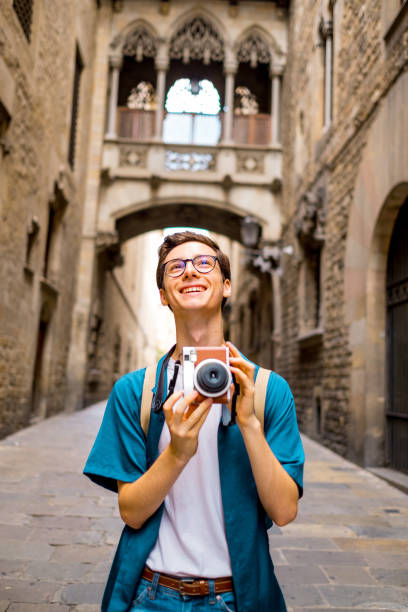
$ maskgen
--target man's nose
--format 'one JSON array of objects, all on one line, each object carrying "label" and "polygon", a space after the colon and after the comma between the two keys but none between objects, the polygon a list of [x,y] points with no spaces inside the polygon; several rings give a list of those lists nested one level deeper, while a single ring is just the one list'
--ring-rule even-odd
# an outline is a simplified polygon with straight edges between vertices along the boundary
[{"label": "man's nose", "polygon": [[191,260],[187,260],[185,264],[184,275],[188,275],[193,274],[197,272]]}]

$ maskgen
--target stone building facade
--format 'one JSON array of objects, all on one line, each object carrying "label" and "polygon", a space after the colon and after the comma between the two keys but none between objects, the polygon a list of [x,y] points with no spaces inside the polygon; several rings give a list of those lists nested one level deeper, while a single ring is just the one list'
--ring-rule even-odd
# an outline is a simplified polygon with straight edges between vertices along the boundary
[{"label": "stone building facade", "polygon": [[282,341],[281,371],[293,385],[301,428],[337,451],[366,465],[390,465],[397,469],[408,470],[407,363],[408,302],[407,298],[408,256],[405,246],[408,238],[407,211],[408,183],[408,4],[398,0],[351,2],[344,0],[307,2],[296,0],[291,5],[288,60],[284,84],[285,114],[283,132],[284,164],[283,169],[285,225],[282,236],[285,243],[293,245],[294,256],[284,257],[281,283]]},{"label": "stone building facade", "polygon": [[87,144],[89,137],[89,109],[86,103],[92,93],[92,68],[94,60],[94,39],[88,34],[95,29],[97,9],[94,1],[49,3],[37,1],[27,2],[5,0],[0,7],[0,265],[1,272],[0,331],[0,435],[5,435],[37,418],[43,418],[64,408],[66,366],[71,334],[71,321],[78,260],[82,206],[86,185]]},{"label": "stone building facade", "polygon": [[[407,471],[407,345],[408,316],[407,283],[408,114],[407,39],[408,2],[401,0],[210,0],[204,4],[193,0],[83,0],[48,3],[43,0],[5,0],[0,8],[0,195],[1,233],[0,436],[62,409],[73,410],[106,396],[119,374],[154,361],[172,337],[171,317],[162,318],[154,287],[155,251],[167,226],[202,227],[214,232],[232,258],[234,297],[224,313],[226,333],[251,358],[285,375],[294,391],[301,428],[340,453],[367,465],[388,465]],[[187,93],[195,101],[202,91],[215,96],[216,108],[173,108],[170,101]],[[245,240],[243,230],[246,221],[255,228],[255,240]]]}]

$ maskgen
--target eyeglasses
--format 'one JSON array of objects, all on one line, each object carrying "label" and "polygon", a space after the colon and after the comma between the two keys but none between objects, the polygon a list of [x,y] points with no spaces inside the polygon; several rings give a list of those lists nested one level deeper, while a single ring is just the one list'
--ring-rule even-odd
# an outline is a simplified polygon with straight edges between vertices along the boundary
[{"label": "eyeglasses", "polygon": [[166,262],[162,265],[163,271],[169,276],[173,278],[180,277],[184,272],[188,261],[191,262],[195,269],[199,272],[205,274],[211,272],[214,268],[218,259],[216,256],[208,255],[198,255],[191,259],[173,259]]}]

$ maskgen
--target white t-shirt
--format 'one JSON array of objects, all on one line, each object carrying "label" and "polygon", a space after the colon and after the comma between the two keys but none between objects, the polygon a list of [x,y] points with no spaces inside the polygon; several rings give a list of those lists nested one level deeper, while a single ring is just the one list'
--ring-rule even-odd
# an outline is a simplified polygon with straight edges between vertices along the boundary
[{"label": "white t-shirt", "polygon": [[[146,562],[152,570],[179,576],[190,576],[214,578],[232,575],[229,553],[225,532],[220,483],[217,440],[217,434],[221,416],[221,404],[213,404],[199,434],[198,451],[189,461],[170,490],[164,501],[164,509],[157,540]],[[165,422],[159,442],[159,453],[163,452],[170,441],[170,432]],[[183,388],[182,366],[179,367],[175,391]],[[168,365],[167,376],[168,382],[173,378],[175,362],[172,358]]]}]

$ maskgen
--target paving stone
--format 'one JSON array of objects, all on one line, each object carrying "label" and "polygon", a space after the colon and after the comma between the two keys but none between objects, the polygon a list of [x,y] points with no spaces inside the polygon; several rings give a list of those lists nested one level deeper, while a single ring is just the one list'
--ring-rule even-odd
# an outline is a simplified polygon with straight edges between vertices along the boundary
[{"label": "paving stone", "polygon": [[320,569],[324,571],[331,583],[348,585],[359,584],[357,585],[375,584],[375,580],[369,574],[368,568],[356,566],[349,566],[324,566]]},{"label": "paving stone", "polygon": [[[299,608],[294,608],[293,612],[350,612],[351,608],[340,608],[336,607],[324,608],[320,608],[297,607]],[[394,608],[392,609],[386,609],[374,607],[370,607],[369,609],[363,608],[358,608],[358,612],[400,612]]]},{"label": "paving stone", "polygon": [[49,562],[36,562],[29,565],[25,572],[26,577],[29,577],[42,580],[54,580],[61,583],[82,580],[84,579],[84,575],[89,571],[93,564],[77,563],[57,563],[47,561]]},{"label": "paving stone", "polygon": [[[404,568],[396,569],[388,569],[372,568],[370,571],[371,574],[378,582],[390,585],[393,585],[401,587],[408,587],[408,564]],[[407,600],[408,598],[408,590],[407,592]]]},{"label": "paving stone", "polygon": [[370,538],[381,539],[388,538],[404,540],[408,540],[408,527],[402,527],[398,528],[391,526],[365,526],[357,525],[353,527],[353,529],[357,536]]},{"label": "paving stone", "polygon": [[379,608],[389,608],[392,610],[399,609],[397,610],[408,611],[408,593],[407,589],[403,589],[380,586],[361,586],[347,585],[347,587],[330,585],[330,586],[323,585],[318,587],[320,591],[331,606],[341,606],[350,608],[354,607],[359,608],[366,606],[371,609],[373,604]]},{"label": "paving stone", "polygon": [[71,584],[64,588],[61,594],[62,602],[70,604],[97,604],[101,602],[105,585],[100,583],[94,583],[90,584]]},{"label": "paving stone", "polygon": [[368,552],[364,552],[363,556],[366,562],[366,565],[372,568],[377,568],[382,569],[384,568],[391,569],[408,568],[408,554],[394,554],[390,553]]},{"label": "paving stone", "polygon": [[321,606],[326,604],[326,602],[319,591],[315,586],[297,585],[289,584],[291,585],[282,585],[282,591],[288,606],[304,605],[307,606]]},{"label": "paving stone", "polygon": [[305,550],[338,550],[338,548],[331,539],[315,537],[305,538],[307,537],[301,538],[281,535],[283,536],[269,536],[269,540],[271,551],[278,548]]},{"label": "paving stone", "polygon": [[272,549],[270,552],[274,566],[281,565],[286,565],[289,563],[288,562],[281,550],[277,549]]},{"label": "paving stone", "polygon": [[7,610],[7,612],[70,612],[69,606],[58,604],[39,604],[21,603],[17,603],[11,605]]},{"label": "paving stone", "polygon": [[50,582],[37,582],[25,580],[20,580],[5,578],[0,578],[0,590],[11,602],[18,603],[31,603],[44,604],[56,601],[56,594],[61,588],[61,584]]},{"label": "paving stone", "polygon": [[275,572],[279,582],[282,585],[295,584],[299,585],[322,584],[328,583],[328,579],[318,566],[295,566],[289,565],[287,566],[278,566]]},{"label": "paving stone", "polygon": [[46,560],[50,558],[53,551],[52,547],[45,543],[41,542],[23,542],[19,540],[7,539],[3,538],[0,550],[0,558],[11,561],[18,560]]},{"label": "paving stone", "polygon": [[337,565],[342,566],[346,565],[361,566],[367,566],[363,556],[357,553],[337,551],[314,551],[292,550],[283,549],[282,551],[287,560],[290,565],[313,565],[322,566]]},{"label": "paving stone", "polygon": [[70,607],[70,612],[100,612],[100,605],[93,605],[86,604],[82,605],[76,605],[71,608]]},{"label": "paving stone", "polygon": [[102,559],[111,557],[113,550],[105,546],[93,546],[81,545],[70,545],[54,547],[52,558],[52,562],[69,563],[74,563],[80,560],[85,563],[96,563]]},{"label": "paving stone", "polygon": [[373,539],[353,538],[355,539],[347,538],[334,538],[335,543],[341,550],[358,551],[382,551],[394,553],[399,552],[408,553],[408,542],[395,539]]},{"label": "paving stone", "polygon": [[31,518],[31,525],[53,529],[82,530],[86,530],[90,529],[92,524],[90,519],[86,517],[68,516],[35,516]]},{"label": "paving stone", "polygon": [[7,559],[0,559],[0,576],[5,576],[18,578],[24,574],[24,570],[28,563],[29,562],[24,562],[20,560],[14,560],[14,561]]}]

